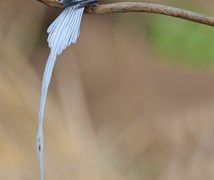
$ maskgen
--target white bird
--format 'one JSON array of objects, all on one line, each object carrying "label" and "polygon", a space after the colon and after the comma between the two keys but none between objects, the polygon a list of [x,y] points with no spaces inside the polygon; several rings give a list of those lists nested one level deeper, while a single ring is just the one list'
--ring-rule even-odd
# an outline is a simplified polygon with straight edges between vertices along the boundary
[{"label": "white bird", "polygon": [[44,180],[43,165],[44,144],[43,129],[44,116],[45,106],[48,89],[52,74],[54,66],[57,56],[61,54],[64,49],[71,44],[75,44],[80,33],[80,26],[83,13],[85,6],[95,6],[98,0],[60,0],[59,2],[63,4],[64,8],[62,12],[54,21],[49,27],[47,31],[49,33],[48,38],[48,44],[50,48],[50,54],[48,58],[43,76],[41,92],[41,96],[39,116],[39,122],[37,138],[37,145],[39,157],[40,167],[40,180]]}]

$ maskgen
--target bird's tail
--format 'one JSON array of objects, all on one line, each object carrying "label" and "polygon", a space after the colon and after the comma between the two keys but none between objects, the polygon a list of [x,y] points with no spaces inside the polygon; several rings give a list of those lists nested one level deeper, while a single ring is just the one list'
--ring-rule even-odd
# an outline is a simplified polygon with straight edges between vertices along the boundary
[{"label": "bird's tail", "polygon": [[54,66],[57,56],[56,52],[55,52],[51,50],[48,60],[46,64],[46,65],[43,77],[41,93],[41,98],[39,116],[39,124],[37,138],[37,144],[39,157],[40,165],[40,179],[43,180],[44,180],[43,173],[43,158],[44,146],[43,129],[44,114],[45,106],[46,99],[49,85],[51,78]]},{"label": "bird's tail", "polygon": [[51,49],[54,48],[57,52],[58,55],[68,46],[72,43],[74,44],[79,36],[80,30],[80,25],[84,9],[85,8],[79,8],[78,9],[79,5],[75,5],[75,6],[68,7],[63,10],[63,11],[57,18],[49,27],[47,31],[49,33],[48,40],[48,44]]},{"label": "bird's tail", "polygon": [[68,7],[64,9],[57,19],[49,26],[48,31],[49,34],[48,39],[49,46],[51,49],[51,51],[47,61],[43,77],[41,92],[41,98],[39,116],[39,123],[37,139],[37,143],[39,156],[40,166],[40,180],[44,180],[43,169],[43,154],[44,148],[43,127],[45,105],[48,89],[52,74],[57,55],[61,54],[62,51],[68,46],[72,43],[74,44],[76,41],[79,35],[80,31],[80,25],[84,8],[78,8],[78,6],[71,6],[73,7]]}]

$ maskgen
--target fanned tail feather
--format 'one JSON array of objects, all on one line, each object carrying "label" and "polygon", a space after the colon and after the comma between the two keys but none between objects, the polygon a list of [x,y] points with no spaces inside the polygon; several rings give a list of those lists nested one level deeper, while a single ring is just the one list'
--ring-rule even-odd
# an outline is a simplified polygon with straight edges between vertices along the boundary
[{"label": "fanned tail feather", "polygon": [[64,49],[72,43],[74,44],[76,41],[79,35],[80,31],[80,25],[84,9],[85,8],[77,8],[80,6],[78,5],[74,6],[65,8],[61,14],[58,17],[49,27],[47,31],[49,33],[48,40],[49,47],[51,48],[51,51],[47,61],[43,77],[41,92],[41,98],[39,116],[39,123],[37,139],[38,152],[39,156],[40,166],[40,180],[44,180],[43,169],[43,162],[44,146],[43,127],[44,117],[45,105],[49,86],[54,66],[57,56],[61,54]]},{"label": "fanned tail feather", "polygon": [[78,8],[79,5],[75,5],[77,6],[68,7],[65,9],[63,11],[59,16],[49,27],[47,31],[49,34],[48,40],[48,44],[50,48],[55,48],[57,52],[58,55],[68,46],[72,43],[76,43],[76,41],[79,35],[81,19],[83,14],[84,8]]}]

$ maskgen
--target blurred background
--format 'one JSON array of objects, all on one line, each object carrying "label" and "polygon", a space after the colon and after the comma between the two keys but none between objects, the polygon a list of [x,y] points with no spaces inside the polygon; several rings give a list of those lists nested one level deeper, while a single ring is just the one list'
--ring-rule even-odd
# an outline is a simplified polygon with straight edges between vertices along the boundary
[{"label": "blurred background", "polygon": [[[137,13],[124,14],[92,15],[85,14],[82,21],[81,32],[78,43],[67,48],[57,60],[47,99],[44,130],[45,144],[45,180],[51,180],[167,180],[211,180],[214,176],[214,145],[213,141],[214,111],[214,28],[174,18],[151,14]],[[0,113],[1,161],[0,166],[1,180],[39,180],[39,168],[36,145],[41,82],[46,61],[49,54],[49,49],[46,42],[47,36],[46,30],[61,10],[48,7],[34,0],[25,0],[13,1],[1,0],[0,24],[1,34],[0,61],[1,65],[0,74],[0,98],[1,102]],[[185,1],[155,0],[146,2],[165,4],[198,12],[213,16],[214,0],[189,0]]]}]

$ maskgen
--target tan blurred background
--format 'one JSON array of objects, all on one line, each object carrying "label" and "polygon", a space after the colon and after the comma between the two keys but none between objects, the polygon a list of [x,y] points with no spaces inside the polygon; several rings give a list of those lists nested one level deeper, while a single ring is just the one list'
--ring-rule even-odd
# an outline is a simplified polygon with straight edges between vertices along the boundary
[{"label": "tan blurred background", "polygon": [[[81,33],[77,44],[68,47],[59,58],[56,64],[47,100],[44,129],[45,133],[45,180],[51,180],[194,180],[211,180],[214,176],[214,146],[213,142],[214,114],[214,30],[210,27],[193,23],[178,19],[157,15],[134,13],[132,14],[95,15],[84,15],[81,28]],[[1,22],[0,75],[1,79],[0,108],[1,133],[0,180],[39,180],[39,171],[36,144],[41,81],[44,68],[49,52],[46,41],[47,37],[46,29],[58,14],[60,10],[49,8],[35,0],[23,0],[15,1],[1,0],[0,18]],[[214,5],[213,0],[159,1],[152,2],[170,5],[212,15]]]}]

